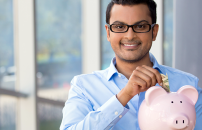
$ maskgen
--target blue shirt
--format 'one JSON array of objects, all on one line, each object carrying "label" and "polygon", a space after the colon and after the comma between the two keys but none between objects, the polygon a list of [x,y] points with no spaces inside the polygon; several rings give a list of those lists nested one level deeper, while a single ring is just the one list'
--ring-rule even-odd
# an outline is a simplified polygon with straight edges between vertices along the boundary
[{"label": "blue shirt", "polygon": [[[138,123],[138,110],[142,101],[144,100],[145,96],[145,92],[140,93],[139,95],[135,95],[127,104],[125,107],[117,100],[116,96],[122,88],[124,88],[128,81],[128,79],[122,74],[117,71],[115,67],[116,61],[114,57],[111,64],[106,70],[96,71],[91,74],[85,74],[74,77],[71,82],[71,88],[69,92],[69,96],[67,100],[63,109],[63,117],[61,125],[60,130],[119,130],[140,130]],[[169,76],[169,83],[171,92],[176,92],[179,88],[185,85],[191,85],[195,87],[198,91],[199,95],[198,100],[195,106],[196,112],[196,123],[195,130],[202,130],[202,89],[198,87],[198,78],[192,75],[167,66],[159,65],[154,56],[150,52],[150,59],[153,64],[153,68],[157,69],[161,73]],[[160,86],[157,83],[156,86]]]}]

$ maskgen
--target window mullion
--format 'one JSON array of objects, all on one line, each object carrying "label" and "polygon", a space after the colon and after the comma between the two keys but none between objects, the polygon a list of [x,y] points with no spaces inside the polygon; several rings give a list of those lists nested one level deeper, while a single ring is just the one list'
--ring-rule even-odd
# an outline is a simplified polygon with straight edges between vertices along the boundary
[{"label": "window mullion", "polygon": [[100,37],[100,0],[86,0],[82,2],[82,8],[83,12],[82,16],[83,22],[83,35],[82,40],[83,38],[82,53],[83,69],[83,73],[91,73],[91,72],[96,70],[100,70],[101,63],[101,59],[100,52],[101,54]]},{"label": "window mullion", "polygon": [[37,130],[37,118],[36,109],[36,90],[35,85],[36,87],[35,70],[35,46],[34,41],[35,43],[34,32],[34,0],[13,0],[14,10],[14,36],[15,58],[15,63],[17,70],[16,75],[17,79],[16,83],[17,89],[20,92],[28,94],[28,98],[19,98],[18,102],[17,121],[17,130]]}]

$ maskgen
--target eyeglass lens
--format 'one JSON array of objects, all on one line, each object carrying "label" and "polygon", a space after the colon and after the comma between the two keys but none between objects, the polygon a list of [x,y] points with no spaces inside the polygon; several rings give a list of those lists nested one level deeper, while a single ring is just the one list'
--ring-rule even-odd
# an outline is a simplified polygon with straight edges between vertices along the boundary
[{"label": "eyeglass lens", "polygon": [[[150,25],[148,24],[136,24],[138,25],[133,25],[132,27],[135,32],[148,32],[150,29]],[[111,27],[112,31],[117,32],[126,32],[128,29],[129,28],[128,25],[122,24],[112,24]]]}]

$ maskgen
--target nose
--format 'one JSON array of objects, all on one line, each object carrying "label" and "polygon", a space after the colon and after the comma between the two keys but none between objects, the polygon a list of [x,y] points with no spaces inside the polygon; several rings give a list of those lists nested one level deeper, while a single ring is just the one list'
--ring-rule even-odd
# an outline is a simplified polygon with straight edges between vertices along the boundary
[{"label": "nose", "polygon": [[132,40],[136,35],[136,34],[132,29],[132,27],[129,27],[127,33],[126,31],[126,35],[125,38],[126,36],[128,40]]},{"label": "nose", "polygon": [[176,115],[171,117],[169,122],[170,122],[171,127],[173,127],[175,129],[183,129],[188,126],[189,122],[188,118],[184,115],[180,114]]}]

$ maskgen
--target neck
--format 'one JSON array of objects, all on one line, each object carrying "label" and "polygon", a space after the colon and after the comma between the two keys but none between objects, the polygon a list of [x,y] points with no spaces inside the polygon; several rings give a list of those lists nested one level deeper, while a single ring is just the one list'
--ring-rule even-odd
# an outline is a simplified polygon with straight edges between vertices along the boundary
[{"label": "neck", "polygon": [[131,63],[124,61],[120,59],[116,56],[116,69],[117,69],[119,73],[121,73],[128,79],[129,79],[134,69],[135,71],[136,67],[144,65],[148,66],[153,67],[153,64],[150,60],[149,54],[147,55],[139,61],[138,61]]}]

